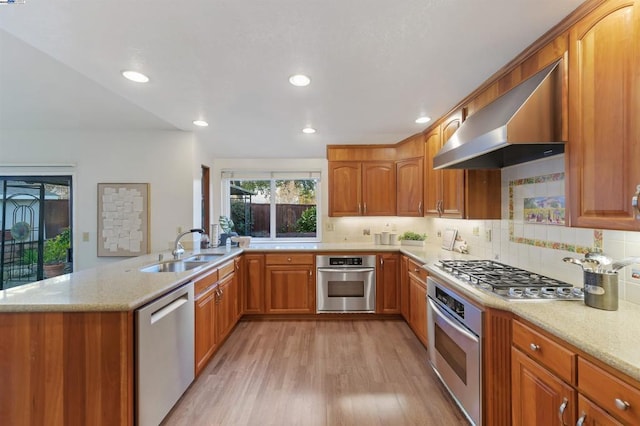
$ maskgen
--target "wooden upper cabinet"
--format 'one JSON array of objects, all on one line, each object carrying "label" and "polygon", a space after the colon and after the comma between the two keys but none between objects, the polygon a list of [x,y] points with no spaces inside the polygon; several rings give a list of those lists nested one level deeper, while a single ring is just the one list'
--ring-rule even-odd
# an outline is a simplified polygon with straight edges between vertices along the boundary
[{"label": "wooden upper cabinet", "polygon": [[637,163],[640,156],[640,79],[640,2],[627,0],[612,0],[604,3],[571,28],[569,42],[569,137],[567,163],[571,226],[594,228],[629,230],[640,231],[640,223],[631,205],[631,200],[640,182],[640,168]]},{"label": "wooden upper cabinet", "polygon": [[368,216],[375,216],[396,215],[396,173],[394,162],[365,162],[362,166],[362,170],[363,176],[362,180],[363,188],[363,207],[362,214]]},{"label": "wooden upper cabinet", "polygon": [[440,181],[439,175],[441,171],[433,169],[433,159],[439,151],[441,147],[440,126],[437,126],[425,135],[425,173],[424,186],[425,190],[424,199],[425,205],[424,209],[425,215],[432,216],[439,216],[439,211],[440,191],[438,186]]},{"label": "wooden upper cabinet", "polygon": [[424,191],[423,187],[424,175],[423,158],[415,158],[396,162],[397,194],[397,216],[415,216],[420,217],[424,215]]},{"label": "wooden upper cabinet", "polygon": [[375,216],[396,215],[396,176],[395,163],[391,161],[377,161],[355,162],[329,161],[329,216],[357,216],[362,215]]},{"label": "wooden upper cabinet", "polygon": [[[435,176],[441,180],[439,186],[441,193],[441,205],[440,210],[443,217],[461,218],[464,217],[464,186],[465,170],[453,169],[451,170],[443,170]],[[445,119],[441,125],[441,142],[443,146],[460,126],[463,120],[462,111],[458,110]]]},{"label": "wooden upper cabinet", "polygon": [[361,162],[329,162],[329,216],[356,216],[361,214],[362,186],[362,171]]}]

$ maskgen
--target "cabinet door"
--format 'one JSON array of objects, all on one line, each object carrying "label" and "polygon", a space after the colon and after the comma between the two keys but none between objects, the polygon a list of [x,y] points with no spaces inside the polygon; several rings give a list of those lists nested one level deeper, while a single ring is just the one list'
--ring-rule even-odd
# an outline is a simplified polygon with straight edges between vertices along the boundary
[{"label": "cabinet door", "polygon": [[[448,217],[462,218],[464,214],[464,189],[465,182],[464,180],[465,174],[464,170],[451,169],[453,170],[443,170],[436,176],[436,180],[440,179],[440,183],[437,188],[441,191],[440,200],[441,198],[441,216]],[[441,140],[442,146],[452,136],[462,123],[462,111],[458,111],[447,118],[441,125]]]},{"label": "cabinet door", "polygon": [[234,286],[233,287],[234,276],[233,274],[228,276],[218,284],[218,293],[215,316],[216,320],[216,342],[218,343],[223,341],[227,336],[235,323],[235,303],[236,305]]},{"label": "cabinet door", "polygon": [[244,306],[243,301],[244,285],[244,257],[242,256],[234,258],[235,272],[234,280],[236,304],[235,313],[236,317],[234,323],[238,321],[243,314]]},{"label": "cabinet door", "polygon": [[[514,426],[529,425],[533,426],[542,425],[561,425],[566,424],[571,425],[576,423],[576,403],[577,399],[575,390],[560,379],[541,366],[517,349],[512,348],[512,422]],[[563,416],[559,415],[564,403]]]},{"label": "cabinet door", "polygon": [[433,159],[439,151],[441,147],[440,128],[439,125],[425,136],[425,157],[426,157],[424,186],[425,190],[424,200],[425,204],[424,211],[426,216],[439,216],[439,212],[440,192],[439,188],[441,171],[433,170]]},{"label": "cabinet door", "polygon": [[365,162],[362,166],[362,211],[363,215],[372,216],[396,215],[396,175],[395,164],[392,162]]},{"label": "cabinet door", "polygon": [[293,266],[267,266],[266,271],[265,301],[266,307],[266,313],[315,313],[316,308],[315,303],[315,282],[313,274],[314,270],[313,266]]},{"label": "cabinet door", "polygon": [[400,313],[400,299],[399,276],[399,258],[398,254],[386,253],[377,255],[378,264],[376,274],[376,313]]},{"label": "cabinet door", "polygon": [[582,395],[578,395],[578,405],[579,421],[582,426],[621,426],[622,424],[609,415],[607,412]]},{"label": "cabinet door", "polygon": [[408,159],[410,160],[401,161],[396,164],[397,190],[397,216],[413,216],[422,217],[424,214],[424,205],[423,201],[424,195],[423,183],[424,179],[423,162],[422,158]]},{"label": "cabinet door", "polygon": [[410,305],[409,309],[410,313],[410,319],[409,324],[418,338],[426,348],[427,344],[427,316],[426,293],[426,284],[420,281],[415,275],[409,274],[409,293]]},{"label": "cabinet door", "polygon": [[216,347],[215,332],[215,311],[216,287],[210,287],[206,292],[202,293],[200,297],[195,302],[195,373],[197,376],[205,366],[211,357]]},{"label": "cabinet door", "polygon": [[361,179],[362,173],[360,162],[329,162],[328,168],[329,176],[329,216],[357,216],[362,214],[362,192],[361,194],[362,183]]},{"label": "cabinet door", "polygon": [[403,317],[405,321],[409,321],[409,258],[404,255],[401,256],[400,273],[400,310]]},{"label": "cabinet door", "polygon": [[626,0],[612,0],[606,2],[571,28],[570,37],[569,91],[571,95],[569,104],[568,187],[571,202],[570,209],[572,226],[640,231],[640,221],[636,219],[630,201],[640,183],[640,168],[637,163],[640,156],[640,75],[638,65],[640,61],[640,3]]},{"label": "cabinet door", "polygon": [[244,256],[244,282],[244,312],[248,314],[264,313],[264,255],[260,254],[248,254]]}]

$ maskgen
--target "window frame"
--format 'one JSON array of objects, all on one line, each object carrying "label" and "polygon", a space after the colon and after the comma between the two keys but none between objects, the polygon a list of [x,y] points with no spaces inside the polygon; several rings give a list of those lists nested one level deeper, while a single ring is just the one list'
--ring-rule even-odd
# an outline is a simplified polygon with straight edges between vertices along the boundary
[{"label": "window frame", "polygon": [[321,175],[320,171],[292,172],[247,172],[223,170],[221,178],[222,194],[221,215],[230,216],[231,212],[231,205],[230,182],[241,180],[261,180],[270,181],[271,189],[271,194],[275,194],[276,188],[276,181],[285,180],[311,180],[315,181],[316,231],[316,237],[277,237],[276,197],[272,196],[270,202],[270,212],[269,237],[252,237],[252,243],[272,243],[276,242],[291,243],[317,243],[322,241],[322,206]]}]

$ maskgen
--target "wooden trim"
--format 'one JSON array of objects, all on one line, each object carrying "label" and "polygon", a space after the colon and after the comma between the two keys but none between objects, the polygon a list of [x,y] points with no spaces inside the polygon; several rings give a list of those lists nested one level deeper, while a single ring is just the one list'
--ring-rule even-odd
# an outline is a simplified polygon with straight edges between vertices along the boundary
[{"label": "wooden trim", "polygon": [[513,315],[509,312],[492,309],[486,309],[484,314],[483,357],[483,384],[484,424],[497,426],[501,425],[509,426],[511,419],[511,349],[512,319]]},{"label": "wooden trim", "polygon": [[389,314],[367,313],[318,313],[314,314],[244,314],[241,321],[283,320],[289,320],[293,321],[304,320],[310,320],[314,321],[321,320],[400,320],[404,321],[401,314]]}]

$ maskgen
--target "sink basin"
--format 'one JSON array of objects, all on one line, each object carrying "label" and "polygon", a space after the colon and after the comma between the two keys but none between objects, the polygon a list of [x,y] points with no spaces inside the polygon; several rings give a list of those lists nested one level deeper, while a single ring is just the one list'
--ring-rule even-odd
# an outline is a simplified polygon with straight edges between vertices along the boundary
[{"label": "sink basin", "polygon": [[206,254],[202,254],[194,255],[183,260],[186,260],[184,261],[208,262],[212,261],[220,257],[226,255],[223,253],[208,253]]},{"label": "sink basin", "polygon": [[143,272],[150,272],[154,273],[161,272],[182,272],[200,267],[206,265],[209,261],[200,261],[190,260],[184,259],[186,260],[174,260],[166,261],[154,264],[139,269]]}]

